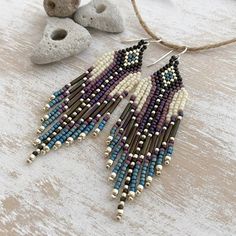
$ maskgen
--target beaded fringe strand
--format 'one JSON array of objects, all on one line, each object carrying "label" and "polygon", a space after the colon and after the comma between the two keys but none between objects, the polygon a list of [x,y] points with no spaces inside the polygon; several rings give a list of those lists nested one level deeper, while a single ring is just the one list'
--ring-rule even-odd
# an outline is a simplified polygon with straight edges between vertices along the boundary
[{"label": "beaded fringe strand", "polygon": [[43,109],[49,112],[41,118],[42,123],[40,127],[36,132],[40,135],[33,143],[36,148],[26,161],[31,164],[40,154],[46,154],[51,150],[60,148],[64,143],[68,146],[76,140],[81,141],[95,128],[94,137],[103,130],[112,113],[123,98],[127,96],[129,92],[136,84],[140,76],[140,72],[142,64],[142,58],[147,42],[141,40],[137,45],[124,49],[107,53],[97,61],[95,65],[91,67],[83,74],[56,92],[50,97],[49,102]]},{"label": "beaded fringe strand", "polygon": [[133,200],[135,196],[141,194],[144,188],[150,186],[154,175],[160,175],[164,165],[169,165],[172,158],[175,137],[180,123],[183,117],[183,111],[188,95],[183,85],[181,77],[178,70],[178,59],[174,55],[170,60],[168,64],[148,78],[141,80],[134,93],[130,98],[129,102],[119,119],[110,131],[107,141],[108,146],[105,152],[105,156],[109,158],[105,167],[109,168],[114,165],[109,180],[114,182],[114,188],[112,192],[112,197],[116,198],[120,192],[120,200],[117,211],[117,219],[121,219],[126,199]]}]

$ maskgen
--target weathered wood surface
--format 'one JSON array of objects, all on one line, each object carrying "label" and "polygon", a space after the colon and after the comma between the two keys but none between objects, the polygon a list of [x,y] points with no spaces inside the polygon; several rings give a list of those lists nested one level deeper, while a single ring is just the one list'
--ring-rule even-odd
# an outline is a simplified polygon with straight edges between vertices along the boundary
[{"label": "weathered wood surface", "polygon": [[[120,40],[125,37],[139,37],[146,36],[134,16],[129,0],[116,1],[122,10],[126,20],[126,32],[116,35],[91,30],[93,41],[91,47],[80,55],[50,65],[40,66],[33,65],[29,59],[34,44],[38,42],[46,22],[46,17],[40,0],[34,1],[0,0],[0,157],[0,235],[114,235],[204,235],[221,236],[236,235],[236,189],[235,164],[236,140],[235,136],[236,126],[235,100],[236,96],[236,45],[200,53],[187,54],[182,57],[180,66],[190,97],[177,139],[174,158],[170,166],[165,169],[161,178],[155,178],[152,186],[133,202],[126,206],[124,218],[121,222],[116,222],[114,218],[117,201],[110,200],[110,192],[112,188],[107,181],[108,174],[103,156],[105,138],[108,133],[108,127],[98,139],[89,138],[81,144],[76,144],[69,148],[64,148],[39,159],[31,166],[25,165],[25,160],[32,149],[31,141],[34,137],[34,130],[39,126],[39,118],[42,114],[41,109],[51,92],[68,82],[95,61],[104,51],[122,47]],[[180,42],[193,45],[227,39],[235,36],[236,28],[236,2],[232,0],[197,1],[177,0],[168,1],[141,0],[138,3],[147,22],[169,41]],[[152,45],[145,55],[145,65],[166,53],[167,49]],[[148,69],[144,66],[142,74],[146,75],[152,72],[165,62]],[[121,111],[121,107],[115,113],[109,127],[115,121]]]}]

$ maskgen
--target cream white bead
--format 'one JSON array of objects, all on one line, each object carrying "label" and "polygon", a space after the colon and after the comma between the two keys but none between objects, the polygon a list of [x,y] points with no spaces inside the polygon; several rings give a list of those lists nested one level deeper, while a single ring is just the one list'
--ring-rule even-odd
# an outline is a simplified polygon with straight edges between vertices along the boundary
[{"label": "cream white bead", "polygon": [[55,145],[58,147],[61,147],[62,143],[60,141],[56,141]]},{"label": "cream white bead", "polygon": [[43,118],[45,120],[47,120],[49,117],[49,115],[44,115]]},{"label": "cream white bead", "polygon": [[116,197],[118,194],[118,190],[117,189],[113,189],[112,194],[112,196],[111,194],[112,198],[116,198]]},{"label": "cream white bead", "polygon": [[130,181],[131,179],[128,175],[126,178],[127,181]]},{"label": "cream white bead", "polygon": [[107,157],[107,153],[108,155],[112,150],[112,148],[111,147],[107,147],[106,150],[105,154]]},{"label": "cream white bead", "polygon": [[68,137],[68,139],[67,140],[72,143],[74,140],[72,137]]},{"label": "cream white bead", "polygon": [[47,103],[43,109],[46,111],[50,109],[50,105],[48,104]]},{"label": "cream white bead", "polygon": [[44,132],[45,127],[44,126],[40,126],[39,130],[42,132],[43,130]]},{"label": "cream white bead", "polygon": [[100,129],[98,128],[97,127],[93,133],[94,138],[96,136],[100,133]]},{"label": "cream white bead", "polygon": [[112,172],[109,178],[110,181],[113,181],[116,177],[116,173],[114,172]]},{"label": "cream white bead", "polygon": [[123,209],[119,209],[117,210],[118,214],[123,215],[123,211],[124,213]]},{"label": "cream white bead", "polygon": [[108,169],[112,166],[113,162],[113,160],[109,159],[106,164],[106,168]]},{"label": "cream white bead", "polygon": [[43,156],[44,155],[46,154],[46,151],[42,149],[40,152]]},{"label": "cream white bead", "polygon": [[165,156],[165,165],[169,165],[171,160],[171,156]]},{"label": "cream white bead", "polygon": [[156,170],[161,171],[163,168],[163,166],[161,165],[157,165],[156,168]]},{"label": "cream white bead", "polygon": [[39,129],[37,129],[36,133],[39,134],[41,134],[43,132]]},{"label": "cream white bead", "polygon": [[129,191],[128,196],[128,200],[132,201],[133,200],[135,196],[135,192],[131,191]]},{"label": "cream white bead", "polygon": [[152,177],[150,176],[149,175],[146,179],[146,183],[145,186],[148,187],[149,187],[152,181]]},{"label": "cream white bead", "polygon": [[75,140],[71,137],[68,137],[66,143],[65,141],[66,145],[67,146],[71,145],[74,141]]},{"label": "cream white bead", "polygon": [[86,135],[84,132],[80,134],[80,137],[82,137],[82,139],[85,139]]},{"label": "cream white bead", "polygon": [[67,140],[66,142],[65,140],[65,144],[68,148],[70,146],[70,142]]},{"label": "cream white bead", "polygon": [[49,137],[46,139],[49,143],[51,140],[51,138]]},{"label": "cream white bead", "polygon": [[25,161],[29,164],[32,164],[33,161],[29,158]]},{"label": "cream white bead", "polygon": [[51,149],[47,146],[46,145],[43,149],[47,152],[51,151],[49,150]]},{"label": "cream white bead", "polygon": [[37,157],[33,154],[30,154],[29,158],[27,159],[27,163],[31,164],[36,158]]},{"label": "cream white bead", "polygon": [[142,185],[138,185],[137,188],[136,194],[139,195],[140,195],[144,188]]},{"label": "cream white bead", "polygon": [[40,139],[36,139],[33,143],[34,146],[38,145],[42,142],[41,141]]},{"label": "cream white bead", "polygon": [[55,99],[55,95],[51,95],[49,99],[50,102],[52,100]]},{"label": "cream white bead", "polygon": [[112,136],[108,136],[107,140],[106,141],[107,145],[109,145],[113,138]]}]

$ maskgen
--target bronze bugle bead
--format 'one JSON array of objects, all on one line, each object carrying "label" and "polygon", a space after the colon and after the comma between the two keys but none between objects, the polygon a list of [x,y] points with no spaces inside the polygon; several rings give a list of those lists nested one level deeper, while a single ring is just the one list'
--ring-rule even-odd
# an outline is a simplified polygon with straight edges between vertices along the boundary
[{"label": "bronze bugle bead", "polygon": [[148,136],[144,142],[144,144],[140,147],[142,147],[140,153],[141,151],[141,155],[146,155],[146,154],[149,149],[149,147],[151,143],[151,137]]},{"label": "bronze bugle bead", "polygon": [[137,135],[132,139],[130,146],[130,153],[133,153],[136,149],[138,145],[138,140],[139,142],[140,137],[141,136]]},{"label": "bronze bugle bead", "polygon": [[127,137],[133,127],[133,126],[135,122],[134,118],[133,120],[132,118],[131,120],[128,124],[128,125],[125,130],[124,135],[125,136]]},{"label": "bronze bugle bead", "polygon": [[75,102],[81,101],[79,99],[81,98],[83,94],[79,92],[78,94],[77,94],[72,98],[71,99],[69,98],[70,99],[68,103],[68,107],[73,106],[71,105],[75,104]]},{"label": "bronze bugle bead", "polygon": [[127,138],[126,143],[129,144],[130,144],[137,131],[137,127],[134,127],[131,131],[127,136]]},{"label": "bronze bugle bead", "polygon": [[83,118],[83,116],[89,109],[87,106],[83,108],[77,115],[74,120],[76,123],[79,119]]},{"label": "bronze bugle bead", "polygon": [[80,100],[76,101],[73,105],[70,106],[68,110],[65,114],[67,114],[69,116],[81,106],[82,102],[83,101],[78,101]]},{"label": "bronze bugle bead", "polygon": [[95,116],[94,114],[93,117],[94,119],[99,113],[101,116],[101,117],[105,115],[105,114],[109,112],[109,108],[113,105],[114,101],[113,103],[111,102],[112,103],[108,103],[101,109],[97,109],[99,110],[95,112]]},{"label": "bronze bugle bead", "polygon": [[111,100],[107,103],[103,102],[93,113],[93,115],[91,112],[90,117],[92,114],[94,118],[100,113],[105,109],[103,108],[107,108],[108,109],[113,103],[113,101]]},{"label": "bronze bugle bead", "polygon": [[72,86],[82,80],[87,74],[86,72],[82,74],[71,82],[70,81],[71,86]]},{"label": "bronze bugle bead", "polygon": [[130,102],[129,105],[128,103],[121,115],[120,118],[122,120],[125,118],[131,107],[131,106]]},{"label": "bronze bugle bead", "polygon": [[156,141],[156,145],[155,146],[156,148],[160,148],[163,141],[163,140],[165,133],[165,129],[162,129],[161,133],[158,137],[158,139]]},{"label": "bronze bugle bead", "polygon": [[126,129],[127,125],[129,124],[131,119],[133,115],[134,114],[130,113],[128,115],[123,122],[123,125],[122,123],[121,128]]},{"label": "bronze bugle bead", "polygon": [[113,127],[116,127],[118,131],[119,126],[120,128],[122,124],[128,115],[129,113],[130,107],[131,109],[131,104],[129,103],[124,110],[121,115],[119,119],[115,124]]},{"label": "bronze bugle bead", "polygon": [[152,153],[155,151],[156,145],[155,147],[158,137],[160,136],[155,134],[152,136],[152,139],[149,150],[150,150],[151,154]]},{"label": "bronze bugle bead", "polygon": [[108,111],[110,113],[112,113],[116,108],[122,99],[123,98],[118,97],[116,100],[111,106]]},{"label": "bronze bugle bead", "polygon": [[179,125],[181,121],[182,120],[177,118],[175,122],[175,124],[172,130],[171,129],[170,137],[174,137],[173,138],[175,137],[178,130]]},{"label": "bronze bugle bead", "polygon": [[85,82],[83,80],[79,82],[71,88],[69,90],[70,93],[69,98],[72,98],[73,97],[79,92],[83,89],[83,86],[80,86]]},{"label": "bronze bugle bead", "polygon": [[153,146],[153,142],[154,140],[152,136],[151,139],[150,139],[148,147],[145,154],[149,153],[148,152],[152,153],[154,149],[153,148],[154,144]]},{"label": "bronze bugle bead", "polygon": [[84,115],[84,119],[86,119],[92,116],[92,114],[94,118],[97,114],[95,113],[97,109],[101,107],[103,104],[99,105],[96,103],[91,109],[87,111],[88,112]]},{"label": "bronze bugle bead", "polygon": [[172,121],[171,121],[167,129],[165,133],[165,135],[163,139],[163,142],[167,142],[169,140],[170,134],[173,128],[173,124],[171,124]]}]

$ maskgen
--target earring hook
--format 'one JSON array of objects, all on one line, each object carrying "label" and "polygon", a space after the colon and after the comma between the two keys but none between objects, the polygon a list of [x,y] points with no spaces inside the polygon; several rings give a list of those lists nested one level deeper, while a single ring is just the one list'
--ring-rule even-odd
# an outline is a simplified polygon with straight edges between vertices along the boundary
[{"label": "earring hook", "polygon": [[150,40],[146,43],[149,45],[151,43],[158,43],[162,41],[163,40],[160,39],[156,40]]},{"label": "earring hook", "polygon": [[183,51],[176,55],[177,59],[181,58],[180,57],[180,55],[182,55],[187,52],[188,48],[188,47],[185,46],[185,49]]},{"label": "earring hook", "polygon": [[154,65],[165,58],[175,50],[171,50],[165,54],[157,60],[154,62],[146,66],[149,67]]},{"label": "earring hook", "polygon": [[161,39],[156,40],[152,40],[152,38],[143,38],[139,39],[141,38],[137,39],[125,39],[121,40],[121,43],[127,43],[140,41],[141,39],[145,40],[149,43],[147,44],[154,43],[158,43],[162,41]]},{"label": "earring hook", "polygon": [[[127,43],[140,41],[142,39],[135,38],[137,39],[125,39],[121,40],[121,43]],[[152,38],[141,38],[144,40],[149,40]]]}]

